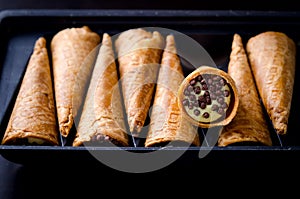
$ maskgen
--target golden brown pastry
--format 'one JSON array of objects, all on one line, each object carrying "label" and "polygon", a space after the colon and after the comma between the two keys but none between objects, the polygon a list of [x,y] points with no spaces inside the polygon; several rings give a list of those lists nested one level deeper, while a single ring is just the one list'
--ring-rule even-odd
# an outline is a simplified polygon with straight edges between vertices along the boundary
[{"label": "golden brown pastry", "polygon": [[121,33],[115,41],[115,45],[118,56],[119,67],[122,89],[129,128],[133,136],[137,136],[139,135],[146,120],[151,101],[153,97],[154,89],[157,78],[161,56],[164,46],[164,37],[157,31],[152,32],[139,28],[135,29],[130,29]]},{"label": "golden brown pastry", "polygon": [[268,31],[259,34],[249,39],[247,43],[246,48],[251,68],[253,72],[258,90],[263,103],[277,133],[284,136],[287,132],[288,119],[290,112],[293,91],[295,72],[296,46],[293,40],[283,33],[279,32]]},{"label": "golden brown pastry", "polygon": [[207,128],[226,125],[235,117],[237,109],[239,102],[236,86],[234,80],[224,71],[220,69],[210,66],[204,66],[199,67],[189,74],[182,82],[178,90],[179,104],[180,107],[183,111],[183,116],[187,118],[190,122],[202,128]]},{"label": "golden brown pastry", "polygon": [[200,142],[198,134],[197,127],[186,121],[182,116],[181,110],[178,105],[177,91],[180,84],[184,78],[182,68],[179,57],[177,56],[177,52],[174,37],[173,35],[168,35],[166,38],[166,46],[162,56],[161,66],[159,72],[153,106],[151,113],[150,124],[149,130],[145,142],[145,147],[167,144],[171,142],[182,142],[191,144],[196,146],[200,146]]},{"label": "golden brown pastry", "polygon": [[100,43],[100,36],[96,33],[91,31],[86,25],[80,28],[69,28],[62,30],[55,35],[54,36],[51,42],[52,59],[53,65],[54,85],[56,105],[59,127],[60,132],[62,136],[67,137],[73,124],[75,118],[83,100],[83,96],[92,70],[95,54],[93,50]]},{"label": "golden brown pastry", "polygon": [[228,73],[234,80],[236,84],[237,89],[239,98],[239,106],[235,117],[228,125],[224,126],[219,137],[218,142],[218,146],[226,146],[232,144],[240,143],[244,142],[249,143],[251,142],[266,145],[272,145],[272,141],[270,135],[268,127],[259,98],[248,60],[242,41],[242,39],[239,34],[234,34],[232,44],[229,64],[228,65]]},{"label": "golden brown pastry", "polygon": [[110,142],[118,146],[129,146],[128,136],[126,132],[122,104],[118,82],[118,77],[111,38],[107,33],[104,33],[102,42],[99,51],[92,75],[91,81],[89,86],[87,95],[85,100],[76,136],[72,146],[79,146],[85,144],[91,145],[96,144],[103,144]]},{"label": "golden brown pastry", "polygon": [[59,145],[59,135],[57,127],[54,102],[50,69],[48,54],[46,47],[46,41],[44,37],[41,37],[36,40],[32,55],[29,60],[21,85],[14,107],[11,114],[10,119],[1,144],[26,145]]}]

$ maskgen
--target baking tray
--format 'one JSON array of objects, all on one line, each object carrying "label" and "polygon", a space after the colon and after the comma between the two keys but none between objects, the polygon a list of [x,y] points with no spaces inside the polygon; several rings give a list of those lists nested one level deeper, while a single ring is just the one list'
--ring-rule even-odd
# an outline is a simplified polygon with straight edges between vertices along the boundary
[{"label": "baking tray", "polygon": [[[49,42],[55,33],[66,28],[86,25],[101,35],[105,32],[114,35],[131,28],[144,27],[162,27],[180,32],[190,37],[203,46],[211,56],[217,66],[226,71],[234,32],[239,33],[245,41],[252,36],[268,30],[280,31],[285,33],[291,37],[297,45],[297,61],[300,57],[298,51],[300,39],[300,13],[288,11],[260,11],[204,10],[200,11],[192,10],[71,10],[26,10],[5,10],[0,12],[0,119],[1,123],[0,130],[0,139],[2,139],[26,65],[37,37],[44,36]],[[300,154],[300,137],[298,126],[300,115],[298,102],[300,101],[300,75],[299,64],[296,60],[296,73],[293,97],[287,136],[278,136],[272,131],[273,146],[259,146],[248,144],[224,147],[220,147],[210,144],[206,137],[203,129],[199,132],[202,144],[200,147],[188,146],[155,147],[145,148],[139,145],[133,145],[129,147],[72,147],[67,140],[62,140],[63,145],[54,147],[48,146],[12,146],[0,145],[0,154],[10,161],[26,165],[55,164],[75,164],[99,165],[109,169],[124,170],[131,172],[145,172],[147,165],[154,165],[148,170],[176,170],[180,168],[189,169],[193,171],[200,166],[221,165],[257,166],[263,164],[277,165],[283,167],[289,163],[295,165]],[[161,162],[160,168],[155,168],[156,162]],[[114,166],[109,165],[106,161],[115,162]],[[99,161],[98,157],[104,157],[103,161]],[[125,151],[128,155],[124,156]]]}]

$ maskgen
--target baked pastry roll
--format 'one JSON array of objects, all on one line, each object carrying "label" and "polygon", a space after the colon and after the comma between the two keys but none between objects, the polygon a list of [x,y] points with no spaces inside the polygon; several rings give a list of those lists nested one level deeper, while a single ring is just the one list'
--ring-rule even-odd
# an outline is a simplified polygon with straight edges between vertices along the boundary
[{"label": "baked pastry roll", "polygon": [[28,63],[12,112],[1,144],[26,145],[59,145],[59,135],[57,127],[54,102],[50,69],[48,54],[46,47],[46,41],[44,37],[41,37],[36,40],[33,51]]},{"label": "baked pastry roll", "polygon": [[185,78],[180,85],[178,91],[179,103],[180,107],[183,111],[183,116],[190,122],[197,126],[204,128],[208,128],[227,125],[235,117],[239,103],[236,86],[234,81],[229,74],[222,70],[211,66],[204,65],[199,67],[189,74]]},{"label": "baked pastry roll", "polygon": [[51,42],[52,59],[54,80],[55,96],[58,121],[60,133],[63,137],[67,137],[74,122],[74,120],[81,105],[83,100],[83,96],[92,70],[94,58],[96,53],[92,50],[100,43],[100,36],[96,33],[91,31],[86,25],[80,28],[69,28],[62,30],[55,35],[54,36]]},{"label": "baked pastry roll", "polygon": [[230,60],[228,66],[228,73],[234,80],[236,84],[237,89],[239,98],[239,105],[236,116],[233,119],[228,125],[224,126],[219,137],[218,142],[218,146],[226,146],[231,144],[250,143],[258,143],[264,145],[272,145],[272,142],[266,119],[264,115],[263,110],[257,91],[252,73],[249,65],[248,60],[242,41],[242,39],[239,34],[234,34],[231,49]]},{"label": "baked pastry roll", "polygon": [[146,120],[152,98],[154,93],[154,89],[156,82],[162,53],[164,46],[164,37],[157,31],[152,32],[139,28],[136,29],[131,29],[121,33],[115,41],[115,45],[118,56],[119,69],[121,81],[123,97],[126,111],[129,130],[133,136],[139,136]]},{"label": "baked pastry roll", "polygon": [[182,111],[178,104],[177,90],[184,77],[180,60],[177,53],[174,37],[173,35],[168,35],[166,38],[166,46],[163,53],[162,57],[161,66],[159,72],[153,106],[151,113],[149,130],[145,142],[145,147],[154,146],[158,145],[162,146],[171,142],[181,143],[182,142],[198,146],[200,145],[200,142],[198,134],[198,128],[185,120],[182,116]]},{"label": "baked pastry roll", "polygon": [[276,131],[280,135],[285,135],[287,132],[288,120],[290,112],[294,83],[295,72],[296,46],[293,40],[283,33],[279,32],[268,31],[259,34],[249,39],[246,48],[248,54],[250,65],[252,69],[258,90],[263,103]]},{"label": "baked pastry roll", "polygon": [[80,119],[77,130],[77,133],[72,146],[79,146],[84,144],[93,145],[98,144],[112,143],[118,146],[129,146],[128,136],[126,132],[123,110],[118,81],[118,77],[111,38],[107,33],[103,33],[103,38],[93,71],[90,83]]}]

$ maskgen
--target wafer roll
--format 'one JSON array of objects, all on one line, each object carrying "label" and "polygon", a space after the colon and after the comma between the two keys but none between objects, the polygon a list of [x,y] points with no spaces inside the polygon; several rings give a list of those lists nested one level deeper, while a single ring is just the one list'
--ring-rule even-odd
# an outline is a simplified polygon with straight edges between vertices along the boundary
[{"label": "wafer roll", "polygon": [[183,116],[190,122],[202,128],[209,128],[219,126],[223,126],[229,124],[235,116],[239,105],[239,101],[237,93],[237,89],[234,81],[228,73],[220,69],[210,66],[203,65],[197,68],[186,76],[180,85],[178,91],[179,104],[181,109],[183,110]]},{"label": "wafer roll", "polygon": [[158,31],[150,32],[140,28],[128,30],[120,34],[115,43],[117,54],[118,52],[118,58],[122,89],[125,106],[129,128],[133,136],[138,136],[140,133],[147,117],[151,101],[153,97],[155,85],[157,78],[161,56],[164,46],[164,39]]},{"label": "wafer roll", "polygon": [[218,146],[226,146],[231,144],[250,143],[255,143],[261,145],[272,145],[270,134],[266,120],[264,116],[263,109],[261,104],[259,98],[255,84],[242,41],[242,39],[239,34],[234,34],[232,44],[229,64],[228,65],[228,73],[235,81],[239,98],[239,105],[236,116],[233,119],[228,125],[224,126],[218,140]]},{"label": "wafer roll", "polygon": [[48,53],[46,47],[46,41],[44,37],[41,37],[36,40],[32,55],[29,60],[13,109],[1,144],[26,145],[59,145],[59,135],[57,127],[53,94]]},{"label": "wafer roll", "polygon": [[55,35],[54,36],[51,42],[51,46],[53,66],[54,83],[56,104],[57,113],[60,133],[66,138],[69,134],[70,130],[73,125],[75,118],[83,100],[83,96],[93,67],[93,62],[96,54],[93,50],[100,43],[100,36],[96,33],[91,31],[86,25],[80,28],[69,28],[62,30]]},{"label": "wafer roll", "polygon": [[145,142],[146,147],[158,145],[163,145],[172,142],[182,142],[191,144],[195,146],[199,146],[200,142],[198,134],[197,127],[193,125],[187,121],[182,117],[182,113],[179,107],[178,103],[177,92],[178,88],[184,77],[180,60],[177,54],[176,46],[173,34],[166,37],[166,46],[162,56],[161,66],[159,72],[156,89],[150,121],[150,126]]},{"label": "wafer roll", "polygon": [[295,72],[296,46],[293,40],[283,33],[279,32],[268,31],[259,34],[253,37],[248,40],[246,48],[248,55],[251,68],[253,72],[256,84],[263,103],[276,131],[280,135],[285,135],[287,132],[288,120],[290,112],[294,83]]},{"label": "wafer roll", "polygon": [[112,143],[118,146],[128,146],[128,136],[126,132],[125,125],[124,116],[118,81],[118,76],[111,39],[109,35],[105,33],[103,36],[102,44],[98,53],[91,80],[78,127],[76,136],[73,143],[73,146],[79,146],[84,144],[93,145]]}]

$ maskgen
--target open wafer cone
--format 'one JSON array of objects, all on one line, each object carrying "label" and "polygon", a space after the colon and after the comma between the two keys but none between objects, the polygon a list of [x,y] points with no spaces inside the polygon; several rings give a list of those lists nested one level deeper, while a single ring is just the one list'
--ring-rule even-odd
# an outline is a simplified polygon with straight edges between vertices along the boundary
[{"label": "open wafer cone", "polygon": [[191,123],[202,128],[208,128],[226,125],[230,123],[235,116],[239,105],[239,101],[237,93],[237,89],[234,81],[228,73],[220,69],[210,66],[203,65],[197,68],[192,72],[186,76],[179,86],[178,93],[179,103],[180,107],[183,111],[183,116]]},{"label": "open wafer cone", "polygon": [[86,25],[80,28],[69,28],[59,31],[53,38],[51,42],[51,47],[53,68],[54,82],[56,106],[59,126],[59,129],[62,136],[67,137],[73,125],[75,118],[83,100],[84,94],[93,66],[94,56],[92,56],[92,51],[100,42],[100,36],[96,33],[91,31]]},{"label": "open wafer cone", "polygon": [[10,118],[7,128],[2,141],[2,144],[33,145],[59,145],[59,135],[57,127],[55,112],[54,99],[52,87],[52,82],[48,54],[46,47],[46,41],[44,37],[41,37],[36,40],[34,48],[26,69]]}]

